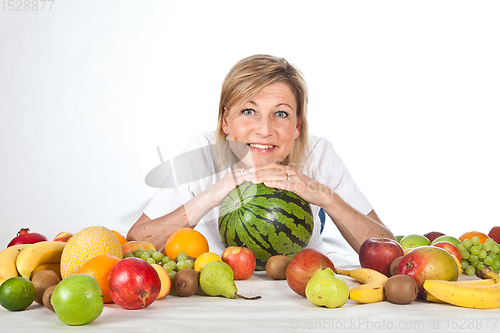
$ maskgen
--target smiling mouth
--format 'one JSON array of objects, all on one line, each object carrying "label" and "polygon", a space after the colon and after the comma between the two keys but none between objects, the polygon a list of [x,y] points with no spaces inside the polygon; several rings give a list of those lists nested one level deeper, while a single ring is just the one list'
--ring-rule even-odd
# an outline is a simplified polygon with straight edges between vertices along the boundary
[{"label": "smiling mouth", "polygon": [[258,149],[270,149],[275,147],[277,146],[272,145],[256,144],[248,144],[250,147]]}]

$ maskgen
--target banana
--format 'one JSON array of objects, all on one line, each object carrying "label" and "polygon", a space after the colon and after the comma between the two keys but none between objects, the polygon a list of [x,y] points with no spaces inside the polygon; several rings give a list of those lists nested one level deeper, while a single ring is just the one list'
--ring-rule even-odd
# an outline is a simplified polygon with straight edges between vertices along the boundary
[{"label": "banana", "polygon": [[51,241],[45,241],[32,244],[25,249],[21,253],[17,258],[16,265],[18,271],[21,276],[30,279],[33,273],[38,266],[49,263],[60,262],[63,249],[66,244],[65,242]]},{"label": "banana", "polygon": [[0,252],[0,285],[8,279],[12,277],[18,277],[18,272],[16,266],[16,260],[21,252],[31,244],[23,244],[11,246],[5,249]]},{"label": "banana", "polygon": [[32,274],[34,275],[36,273],[43,270],[50,270],[56,273],[61,280],[60,263],[61,262],[56,262],[54,263],[50,263],[42,264],[36,267]]},{"label": "banana", "polygon": [[462,307],[484,309],[500,308],[500,276],[487,268],[482,271],[478,271],[478,276],[487,279],[493,279],[494,284],[488,285],[482,285],[466,284],[455,281],[431,280],[425,280],[423,286],[425,291],[429,293],[438,299],[447,303]]},{"label": "banana", "polygon": [[[486,279],[468,280],[456,281],[456,284],[459,285],[482,286],[490,286],[495,284],[496,283],[494,279],[488,278]],[[424,290],[423,297],[425,300],[436,303],[444,304],[447,303],[439,299],[426,290]]]},{"label": "banana", "polygon": [[371,269],[365,268],[357,268],[359,269],[349,270],[336,269],[338,274],[348,276],[362,283],[361,285],[351,288],[349,298],[359,303],[373,303],[382,301],[386,299],[384,288],[387,281],[388,277],[383,274]]}]

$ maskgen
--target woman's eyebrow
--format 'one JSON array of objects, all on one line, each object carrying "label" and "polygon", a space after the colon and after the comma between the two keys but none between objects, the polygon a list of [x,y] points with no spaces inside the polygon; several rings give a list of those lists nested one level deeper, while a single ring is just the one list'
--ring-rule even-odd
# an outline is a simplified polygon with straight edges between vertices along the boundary
[{"label": "woman's eyebrow", "polygon": [[[283,103],[279,103],[274,107],[286,106],[290,108],[290,109],[294,109],[287,103],[281,102]],[[255,101],[251,100],[247,103],[254,105],[254,106],[258,106],[258,105]]]}]

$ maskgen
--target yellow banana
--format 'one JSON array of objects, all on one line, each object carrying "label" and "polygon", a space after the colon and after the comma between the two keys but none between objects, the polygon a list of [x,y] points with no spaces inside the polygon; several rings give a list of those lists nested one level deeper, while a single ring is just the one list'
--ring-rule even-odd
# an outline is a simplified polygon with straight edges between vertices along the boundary
[{"label": "yellow banana", "polygon": [[377,271],[366,268],[357,268],[359,269],[349,270],[336,269],[337,274],[348,276],[362,283],[361,285],[351,288],[349,298],[359,303],[373,303],[382,301],[386,299],[384,288],[387,281],[388,277]]},{"label": "yellow banana", "polygon": [[30,279],[33,273],[38,266],[49,263],[60,262],[63,249],[66,244],[65,242],[51,241],[45,241],[32,244],[22,251],[20,255],[17,257],[16,264],[17,269],[20,275],[28,279]]},{"label": "yellow banana", "polygon": [[[459,285],[482,286],[490,286],[495,284],[496,283],[494,279],[488,278],[487,279],[467,280],[456,281],[456,284]],[[447,303],[439,299],[426,290],[424,290],[423,297],[425,300],[436,303]]]},{"label": "yellow banana", "polygon": [[18,272],[16,266],[16,260],[21,252],[31,244],[23,244],[11,246],[5,249],[0,252],[0,285],[8,279],[14,277],[18,277]]},{"label": "yellow banana", "polygon": [[60,263],[61,262],[56,262],[54,263],[48,263],[42,264],[36,267],[32,274],[34,274],[33,275],[39,271],[46,270],[50,270],[56,273],[61,280]]},{"label": "yellow banana", "polygon": [[463,307],[472,308],[487,309],[500,308],[500,276],[487,268],[482,272],[478,272],[480,277],[494,280],[494,284],[488,285],[482,285],[466,284],[455,281],[431,280],[425,280],[423,286],[425,291],[429,293],[438,299],[447,303]]}]

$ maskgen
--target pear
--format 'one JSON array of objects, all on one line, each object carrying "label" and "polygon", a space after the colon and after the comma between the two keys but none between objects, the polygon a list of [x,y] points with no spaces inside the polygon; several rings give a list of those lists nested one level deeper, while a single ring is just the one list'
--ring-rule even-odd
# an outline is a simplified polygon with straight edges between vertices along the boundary
[{"label": "pear", "polygon": [[313,304],[317,306],[324,306],[328,308],[336,308],[344,305],[347,301],[349,297],[349,289],[345,281],[340,278],[329,268],[325,268],[323,261],[321,259],[322,268],[318,269],[307,283],[305,291],[307,299]]},{"label": "pear", "polygon": [[235,284],[233,271],[229,265],[222,261],[213,261],[206,264],[202,269],[200,273],[200,286],[203,292],[210,296],[222,296],[231,299],[237,298],[250,299],[256,299],[261,298],[261,296],[249,297],[245,297],[237,293],[237,288]]}]

